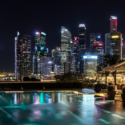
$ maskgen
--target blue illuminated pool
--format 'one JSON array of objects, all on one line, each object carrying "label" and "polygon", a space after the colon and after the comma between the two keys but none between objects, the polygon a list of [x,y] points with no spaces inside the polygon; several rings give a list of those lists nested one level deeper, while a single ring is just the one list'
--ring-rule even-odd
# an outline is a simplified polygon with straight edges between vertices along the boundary
[{"label": "blue illuminated pool", "polygon": [[0,93],[0,125],[85,125],[104,125],[108,124],[115,125],[120,125],[125,123],[125,108],[123,103],[119,101],[114,101],[108,100],[106,101],[104,97],[97,97],[95,98],[93,94],[87,95],[79,94],[71,92],[30,92],[12,93],[8,93],[2,92],[4,93]]}]

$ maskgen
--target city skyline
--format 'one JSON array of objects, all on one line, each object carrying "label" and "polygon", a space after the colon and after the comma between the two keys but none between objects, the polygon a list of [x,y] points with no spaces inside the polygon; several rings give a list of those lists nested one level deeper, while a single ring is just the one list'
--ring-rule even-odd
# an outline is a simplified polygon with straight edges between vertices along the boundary
[{"label": "city skyline", "polygon": [[[102,41],[104,41],[104,34],[110,32],[110,17],[111,15],[119,17],[118,18],[118,31],[122,32],[124,39],[124,26],[123,28],[124,22],[124,9],[122,3],[119,3],[120,8],[116,3],[113,3],[113,8],[109,8],[112,4],[112,2],[108,2],[108,5],[105,1],[103,4],[99,2],[100,3],[94,3],[92,0],[91,2],[85,1],[86,2],[76,1],[66,2],[64,9],[63,7],[64,3],[55,1],[49,3],[44,1],[39,3],[35,2],[36,3],[32,2],[30,4],[27,2],[21,2],[19,1],[14,3],[8,2],[1,2],[1,8],[0,8],[2,11],[0,12],[2,19],[1,17],[0,30],[1,34],[0,39],[0,51],[0,71],[3,71],[3,69],[6,71],[13,71],[14,73],[14,36],[15,36],[17,31],[18,31],[24,34],[28,34],[32,36],[34,35],[36,31],[41,31],[46,32],[47,36],[47,41],[46,39],[47,46],[50,50],[56,47],[61,45],[61,35],[60,37],[61,26],[64,26],[71,32],[72,36],[78,36],[78,25],[83,22],[86,26],[86,40],[87,46],[88,48],[89,44],[90,33],[101,33],[102,35]],[[23,10],[21,10],[21,5],[25,6]],[[40,3],[47,6],[45,6],[41,7]],[[28,4],[31,5],[27,8],[29,9],[25,8]],[[32,39],[32,43],[33,45],[34,44],[33,37]],[[8,64],[8,60],[10,60],[9,66]],[[107,8],[102,6],[107,6]],[[34,46],[32,45],[32,50]],[[58,9],[58,14],[57,12]],[[41,13],[41,18],[40,16]]]}]

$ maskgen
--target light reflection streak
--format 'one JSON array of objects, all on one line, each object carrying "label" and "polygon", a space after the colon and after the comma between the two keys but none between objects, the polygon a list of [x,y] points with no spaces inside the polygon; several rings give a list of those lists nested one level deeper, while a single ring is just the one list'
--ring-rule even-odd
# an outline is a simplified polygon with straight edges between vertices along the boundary
[{"label": "light reflection streak", "polygon": [[15,105],[18,104],[17,101],[17,93],[15,93],[14,96],[14,103]]},{"label": "light reflection streak", "polygon": [[2,111],[6,114],[10,116],[10,118],[11,118],[18,124],[20,123],[18,122],[8,113],[4,110],[0,108],[1,112]]}]

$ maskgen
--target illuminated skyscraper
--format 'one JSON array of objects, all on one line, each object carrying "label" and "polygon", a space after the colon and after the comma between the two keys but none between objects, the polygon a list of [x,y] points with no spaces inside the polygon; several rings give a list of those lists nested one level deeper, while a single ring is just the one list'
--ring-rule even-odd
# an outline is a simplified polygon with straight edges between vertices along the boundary
[{"label": "illuminated skyscraper", "polygon": [[85,24],[79,24],[78,33],[79,49],[79,54],[80,68],[80,72],[82,75],[84,71],[84,67],[83,56],[85,54],[86,46],[86,29]]},{"label": "illuminated skyscraper", "polygon": [[115,16],[111,16],[110,19],[110,33],[114,33],[117,32],[117,17]]},{"label": "illuminated skyscraper", "polygon": [[85,75],[89,77],[94,79],[95,75],[95,74],[97,71],[97,60],[98,56],[96,55],[85,55],[83,56],[84,62],[84,75]]},{"label": "illuminated skyscraper", "polygon": [[[98,65],[99,64],[103,63],[104,48],[103,40],[102,42],[101,40],[101,33],[91,33],[90,36],[90,50],[91,54],[93,54],[98,55],[97,64]],[[98,66],[97,66],[97,70],[100,70],[104,67],[101,67],[100,65]]]},{"label": "illuminated skyscraper", "polygon": [[61,73],[64,74],[64,64],[66,63],[70,63],[70,61],[68,59],[70,55],[71,51],[70,46],[71,37],[71,33],[67,30],[69,29],[66,29],[66,28],[62,26],[61,29]]},{"label": "illuminated skyscraper", "polygon": [[79,24],[78,33],[78,38],[80,49],[80,56],[83,56],[84,52],[85,54],[86,44],[86,29],[85,24]]},{"label": "illuminated skyscraper", "polygon": [[105,54],[109,54],[113,56],[114,55],[118,55],[119,56],[119,60],[123,59],[122,58],[122,34],[118,32],[117,31],[117,17],[115,16],[111,16],[110,19],[110,33],[106,33],[105,36]]},{"label": "illuminated skyscraper", "polygon": [[34,65],[34,74],[38,74],[37,69],[37,60],[38,58],[47,57],[46,43],[46,33],[42,32],[36,32],[35,35],[35,56],[34,60],[35,58]]},{"label": "illuminated skyscraper", "polygon": [[31,36],[29,35],[20,35],[19,31],[18,33],[17,31],[17,37],[15,37],[15,76],[16,78],[21,80],[25,77],[30,77],[31,75]]}]

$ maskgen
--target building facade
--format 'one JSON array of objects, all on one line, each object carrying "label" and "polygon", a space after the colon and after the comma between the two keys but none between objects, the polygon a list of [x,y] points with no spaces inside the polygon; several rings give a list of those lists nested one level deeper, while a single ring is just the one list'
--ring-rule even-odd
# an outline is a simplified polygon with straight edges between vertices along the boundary
[{"label": "building facade", "polygon": [[36,32],[35,35],[35,51],[34,58],[35,56],[34,60],[35,58],[34,63],[34,74],[38,74],[37,67],[37,59],[44,57],[47,57],[46,43],[46,33],[42,32]]},{"label": "building facade", "polygon": [[86,29],[85,24],[79,24],[78,32],[78,36],[79,48],[79,58],[80,66],[79,70],[80,68],[80,73],[83,74],[84,72],[84,68],[83,55],[85,54],[86,48]]},{"label": "building facade", "polygon": [[22,81],[24,77],[30,77],[31,75],[32,67],[31,52],[31,36],[29,35],[21,35],[18,31],[17,33],[17,37],[15,37],[15,76],[17,80],[20,79]]},{"label": "building facade", "polygon": [[53,62],[52,57],[41,57],[43,58],[38,58],[37,61],[37,73],[38,71],[37,75],[39,76],[44,75],[45,78],[50,78],[50,72],[53,72]]},{"label": "building facade", "polygon": [[94,79],[95,75],[95,74],[97,71],[97,60],[98,56],[96,55],[85,55],[83,56],[84,62],[84,75],[86,76]]},{"label": "building facade", "polygon": [[110,19],[110,33],[116,33],[117,31],[117,17],[115,16],[111,16]]},{"label": "building facade", "polygon": [[66,30],[66,28],[62,26],[61,29],[61,74],[64,74],[64,65],[66,61],[67,63],[67,58],[69,57],[71,53],[70,44],[71,39],[71,35],[70,30],[69,32],[67,28]]}]

